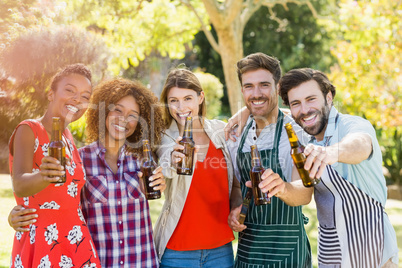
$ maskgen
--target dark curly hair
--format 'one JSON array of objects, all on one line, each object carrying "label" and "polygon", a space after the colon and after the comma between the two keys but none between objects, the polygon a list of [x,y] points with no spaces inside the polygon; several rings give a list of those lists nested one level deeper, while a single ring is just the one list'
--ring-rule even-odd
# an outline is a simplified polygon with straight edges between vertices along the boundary
[{"label": "dark curly hair", "polygon": [[311,80],[315,80],[317,82],[324,97],[324,99],[330,90],[334,98],[337,90],[334,85],[330,82],[328,78],[323,72],[309,68],[300,68],[298,69],[294,69],[286,73],[281,79],[279,83],[279,94],[283,101],[284,105],[290,106],[289,105],[288,92],[292,89],[298,86],[303,83]]},{"label": "dark curly hair", "polygon": [[84,64],[78,63],[74,64],[68,65],[62,69],[55,75],[53,76],[50,87],[51,90],[56,91],[57,87],[58,84],[61,79],[71,74],[78,74],[83,76],[87,78],[92,85],[92,76],[91,72],[88,67],[87,68]]},{"label": "dark curly hair", "polygon": [[161,141],[162,133],[165,129],[163,120],[161,107],[155,94],[137,81],[132,81],[121,78],[116,78],[110,80],[104,81],[95,87],[86,116],[86,140],[89,143],[99,140],[103,142],[105,137],[106,125],[106,118],[112,108],[118,101],[127,96],[133,96],[140,108],[140,118],[136,128],[133,134],[126,139],[127,148],[127,152],[132,153],[138,156],[142,156],[142,139],[149,139],[151,146],[154,151]]}]

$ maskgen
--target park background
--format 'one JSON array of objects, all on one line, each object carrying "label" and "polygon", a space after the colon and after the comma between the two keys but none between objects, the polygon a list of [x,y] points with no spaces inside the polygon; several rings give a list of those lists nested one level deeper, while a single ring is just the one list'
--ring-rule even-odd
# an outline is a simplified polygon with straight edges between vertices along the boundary
[{"label": "park background", "polygon": [[[94,83],[116,76],[139,80],[146,85],[159,97],[167,72],[173,67],[180,65],[189,68],[197,73],[205,91],[209,118],[227,119],[243,105],[235,67],[236,61],[248,54],[260,51],[279,58],[284,73],[292,68],[309,67],[324,71],[337,88],[335,107],[342,112],[361,116],[369,120],[375,127],[382,151],[384,171],[389,191],[389,198],[386,209],[397,232],[400,250],[402,243],[402,194],[400,185],[402,181],[402,74],[402,0],[195,0],[17,0],[1,0],[0,5],[0,139],[0,174],[0,215],[0,267],[8,266],[13,233],[6,221],[7,213],[14,204],[8,167],[8,140],[15,126],[24,119],[39,117],[46,108],[49,81],[59,68],[68,64],[80,62],[90,66],[94,76]],[[316,255],[316,219],[313,203],[303,209],[310,219],[307,229]],[[85,118],[69,125],[79,147],[85,144]],[[155,221],[160,208],[160,201],[151,201],[152,217]]]}]

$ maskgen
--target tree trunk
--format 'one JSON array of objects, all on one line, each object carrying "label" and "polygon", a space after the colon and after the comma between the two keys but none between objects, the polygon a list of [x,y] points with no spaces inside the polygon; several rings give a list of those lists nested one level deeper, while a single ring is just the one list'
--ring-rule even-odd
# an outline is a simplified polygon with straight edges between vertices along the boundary
[{"label": "tree trunk", "polygon": [[238,78],[237,73],[237,67],[236,63],[243,57],[243,48],[242,31],[239,30],[238,23],[234,22],[225,29],[219,28],[214,25],[217,30],[217,34],[219,39],[220,54],[223,67],[227,91],[229,100],[230,108],[232,115],[236,113],[244,104],[243,99],[240,88],[241,88]]}]

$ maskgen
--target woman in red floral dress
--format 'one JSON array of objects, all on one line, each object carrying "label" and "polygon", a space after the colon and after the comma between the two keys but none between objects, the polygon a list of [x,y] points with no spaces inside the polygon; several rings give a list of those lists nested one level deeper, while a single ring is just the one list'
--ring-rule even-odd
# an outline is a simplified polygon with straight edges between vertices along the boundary
[{"label": "woman in red floral dress", "polygon": [[[86,110],[92,92],[91,77],[90,71],[83,64],[75,64],[67,66],[54,77],[48,94],[49,104],[44,116],[38,119],[25,120],[18,125],[9,142],[10,156],[10,168],[15,198],[18,204],[26,207],[35,208],[38,215],[38,220],[29,226],[29,232],[16,232],[12,252],[11,267],[25,268],[36,267],[46,268],[55,267],[67,268],[76,267],[100,267],[99,260],[87,227],[82,215],[80,204],[80,193],[85,181],[85,174],[82,166],[82,162],[70,132],[66,127],[70,123],[80,118]],[[69,164],[65,170],[56,159],[48,156],[48,149],[53,117],[59,117],[61,122],[65,129],[62,135],[66,145],[66,153]],[[51,183],[59,180],[58,176],[66,174],[66,182],[62,184]]]}]

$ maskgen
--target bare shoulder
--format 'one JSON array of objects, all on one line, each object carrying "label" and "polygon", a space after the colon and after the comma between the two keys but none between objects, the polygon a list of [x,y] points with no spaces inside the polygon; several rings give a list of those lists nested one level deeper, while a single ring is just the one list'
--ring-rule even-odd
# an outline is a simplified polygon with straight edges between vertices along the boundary
[{"label": "bare shoulder", "polygon": [[[35,138],[34,132],[33,131],[31,127],[25,124],[20,124],[16,129],[12,139],[10,141],[10,148],[15,148],[15,146],[19,147],[22,146],[26,148],[34,148]],[[28,146],[30,147],[25,147]]]}]

